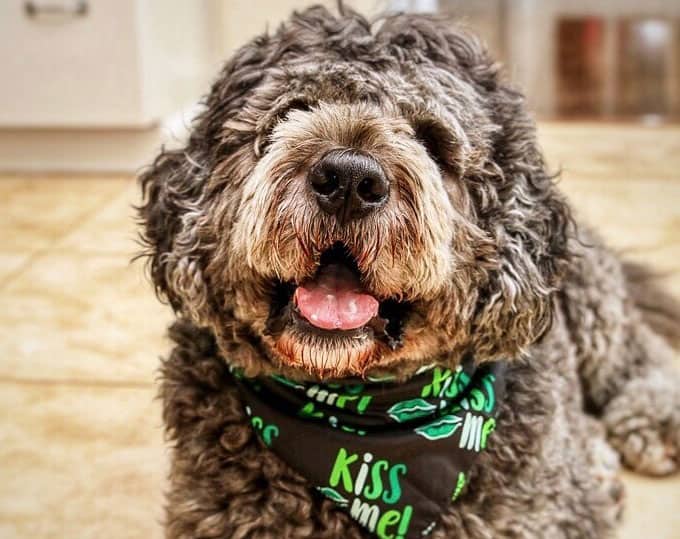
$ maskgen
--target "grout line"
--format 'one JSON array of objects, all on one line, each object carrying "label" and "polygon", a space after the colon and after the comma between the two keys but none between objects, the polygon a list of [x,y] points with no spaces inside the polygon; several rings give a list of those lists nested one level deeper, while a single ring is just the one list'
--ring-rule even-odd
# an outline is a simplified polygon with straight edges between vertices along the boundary
[{"label": "grout line", "polygon": [[27,270],[33,263],[36,260],[48,251],[48,248],[44,247],[31,252],[28,256],[25,261],[14,270],[7,274],[0,282],[0,291],[2,291],[15,279]]},{"label": "grout line", "polygon": [[24,378],[0,375],[0,384],[10,384],[28,386],[36,385],[41,386],[49,385],[54,386],[94,387],[117,389],[143,389],[154,388],[156,384],[149,382],[123,381],[96,379],[89,380],[73,378],[54,379],[46,378]]}]

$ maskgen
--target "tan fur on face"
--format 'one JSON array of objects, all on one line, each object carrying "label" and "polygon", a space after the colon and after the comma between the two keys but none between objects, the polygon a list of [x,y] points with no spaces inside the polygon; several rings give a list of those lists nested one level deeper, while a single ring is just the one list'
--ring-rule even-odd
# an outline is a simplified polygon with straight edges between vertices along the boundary
[{"label": "tan fur on face", "polygon": [[[226,279],[244,271],[263,281],[276,279],[298,283],[313,275],[322,252],[336,242],[343,242],[352,252],[362,273],[367,290],[380,299],[397,298],[412,301],[433,298],[449,285],[452,273],[473,263],[473,245],[481,243],[482,236],[462,214],[471,208],[463,190],[453,187],[447,192],[439,169],[415,137],[412,127],[394,112],[367,105],[322,104],[310,111],[294,111],[273,130],[270,147],[244,182],[241,201],[232,231]],[[307,172],[328,150],[346,148],[368,153],[380,163],[392,184],[388,204],[374,215],[343,225],[321,211],[307,185]],[[319,372],[360,373],[376,355],[374,341],[328,349],[324,346],[298,342],[297,337],[285,335],[270,347],[288,363]],[[254,326],[259,330],[264,329],[265,305],[258,305],[258,313],[252,312],[258,301],[244,296],[250,290],[238,290],[236,315],[248,320],[259,319]]]},{"label": "tan fur on face", "polygon": [[[561,277],[568,254],[569,213],[546,172],[517,94],[496,81],[496,68],[464,40],[404,26],[404,40],[391,41],[388,22],[374,37],[368,25],[353,29],[366,34],[353,47],[317,40],[315,23],[285,35],[294,43],[304,36],[305,47],[289,47],[278,41],[260,41],[228,67],[212,92],[185,150],[162,153],[143,180],[149,201],[143,209],[151,271],[158,291],[167,296],[176,311],[213,331],[224,354],[254,374],[281,366],[282,348],[272,341],[267,327],[277,280],[298,284],[315,273],[321,252],[336,242],[345,243],[359,263],[365,287],[379,299],[403,299],[409,304],[400,346],[373,351],[370,363],[388,368],[447,352],[452,362],[471,349],[480,360],[522,353],[550,324],[550,300]],[[389,201],[378,213],[342,226],[319,210],[306,182],[309,168],[330,149],[350,149],[371,155],[378,161],[392,183]],[[270,46],[280,52],[271,56],[261,53]],[[361,363],[340,358],[342,365]]]},{"label": "tan fur on face", "polygon": [[[344,242],[353,253],[366,280],[366,286],[379,297],[403,297],[411,299],[429,297],[438,292],[457,263],[450,249],[458,213],[444,191],[439,170],[414,138],[412,128],[404,121],[366,105],[331,105],[325,104],[309,112],[295,111],[273,131],[271,147],[244,184],[242,200],[232,234],[233,258],[263,277],[299,282],[314,272],[320,253],[337,241]],[[307,170],[326,152],[336,148],[349,148],[368,153],[380,162],[393,184],[387,206],[376,214],[344,226],[321,212],[308,189],[306,179]]]}]

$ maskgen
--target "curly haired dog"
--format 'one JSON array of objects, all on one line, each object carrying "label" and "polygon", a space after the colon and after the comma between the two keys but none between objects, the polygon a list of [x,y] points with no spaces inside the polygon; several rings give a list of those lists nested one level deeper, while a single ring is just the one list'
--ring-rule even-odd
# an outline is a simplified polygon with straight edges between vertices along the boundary
[{"label": "curly haired dog", "polygon": [[[319,6],[294,15],[272,35],[261,35],[240,49],[221,71],[183,149],[162,152],[140,178],[145,198],[140,213],[151,275],[158,293],[169,301],[178,318],[169,331],[176,347],[162,365],[163,415],[173,450],[165,532],[171,538],[358,538],[372,535],[256,437],[232,372],[235,367],[248,378],[276,375],[299,381],[392,376],[404,382],[426,364],[454,369],[470,354],[477,366],[499,360],[507,363],[506,392],[489,445],[470,469],[468,486],[445,512],[430,538],[589,538],[610,536],[620,517],[624,490],[617,476],[619,461],[642,474],[663,475],[677,471],[680,452],[680,380],[670,345],[677,344],[678,308],[645,279],[644,270],[621,262],[592,232],[574,222],[568,206],[546,170],[522,96],[501,79],[498,68],[475,38],[427,16],[394,15],[371,22],[345,9],[337,17]],[[336,282],[332,308],[322,310],[317,295]]]}]

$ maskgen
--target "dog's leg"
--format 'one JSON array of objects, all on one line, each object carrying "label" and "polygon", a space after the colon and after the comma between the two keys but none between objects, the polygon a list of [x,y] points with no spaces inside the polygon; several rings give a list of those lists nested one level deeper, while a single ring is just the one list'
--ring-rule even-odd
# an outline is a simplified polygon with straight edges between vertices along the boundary
[{"label": "dog's leg", "polygon": [[588,247],[579,247],[579,252],[563,290],[564,305],[569,327],[579,355],[579,374],[588,408],[604,422],[609,442],[620,453],[625,464],[636,471],[657,475],[672,473],[678,469],[680,454],[680,367],[667,340],[655,332],[649,324],[638,298],[644,296],[644,288],[634,288],[626,277],[621,261],[590,235],[582,240]]},{"label": "dog's leg", "polygon": [[602,539],[611,537],[621,518],[624,500],[624,490],[619,476],[619,457],[605,441],[603,425],[591,417],[583,415],[580,395],[573,395],[573,388],[579,384],[572,367],[574,358],[561,324],[557,324],[549,337],[524,365],[512,368],[508,395],[499,419],[499,426],[486,453],[480,456],[480,465],[470,476],[469,489],[443,517],[443,526],[432,535],[432,539],[491,539],[501,537],[513,537],[527,539]]}]

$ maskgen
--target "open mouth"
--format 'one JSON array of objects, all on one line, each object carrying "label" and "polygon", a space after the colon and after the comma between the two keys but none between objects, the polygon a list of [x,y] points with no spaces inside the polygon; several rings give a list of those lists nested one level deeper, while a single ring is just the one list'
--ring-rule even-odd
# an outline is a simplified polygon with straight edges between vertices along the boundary
[{"label": "open mouth", "polygon": [[401,343],[403,327],[409,310],[408,303],[389,298],[381,301],[362,285],[362,275],[354,258],[347,247],[341,243],[337,243],[322,253],[316,273],[313,278],[305,280],[298,285],[294,283],[276,283],[267,329],[270,334],[275,336],[287,329],[327,339],[357,338],[361,336],[372,337],[383,342],[393,349],[397,348]]}]

